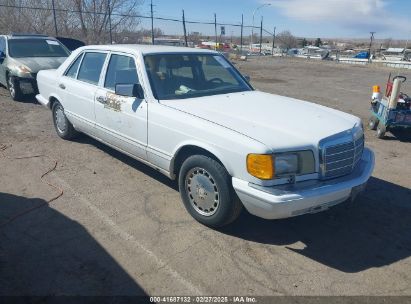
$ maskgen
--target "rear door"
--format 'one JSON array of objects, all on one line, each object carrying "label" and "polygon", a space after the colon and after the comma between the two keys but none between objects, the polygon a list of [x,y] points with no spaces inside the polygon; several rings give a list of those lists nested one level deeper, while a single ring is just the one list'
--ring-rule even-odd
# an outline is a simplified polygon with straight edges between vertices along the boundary
[{"label": "rear door", "polygon": [[91,51],[86,51],[78,56],[60,79],[58,91],[62,99],[62,103],[65,110],[66,115],[76,128],[84,132],[95,136],[95,125],[94,102],[98,84],[100,80],[102,70],[107,56],[107,52]]},{"label": "rear door", "polygon": [[107,62],[99,87],[96,92],[95,99],[96,131],[98,137],[128,153],[145,160],[146,158],[147,134],[147,104],[146,100],[133,97],[120,96],[115,94],[115,84],[138,84],[140,77],[135,58],[131,55],[123,53],[112,52]]}]

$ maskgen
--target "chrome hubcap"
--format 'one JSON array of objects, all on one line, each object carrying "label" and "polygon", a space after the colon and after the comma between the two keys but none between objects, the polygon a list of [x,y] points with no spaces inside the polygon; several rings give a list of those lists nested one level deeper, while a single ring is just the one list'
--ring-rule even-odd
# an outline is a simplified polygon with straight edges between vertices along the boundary
[{"label": "chrome hubcap", "polygon": [[214,179],[209,172],[208,173],[205,169],[196,167],[190,170],[187,174],[185,179],[186,183],[185,187],[189,197],[190,202],[193,208],[200,214],[206,216],[210,216],[214,214],[217,210],[219,206],[219,193],[217,185]]},{"label": "chrome hubcap", "polygon": [[55,111],[55,116],[57,129],[58,129],[60,133],[64,133],[64,130],[65,132],[67,126],[65,117],[64,112],[64,111],[61,107],[57,107]]},{"label": "chrome hubcap", "polygon": [[16,96],[15,95],[15,89],[14,84],[11,78],[8,79],[9,91],[12,97]]}]

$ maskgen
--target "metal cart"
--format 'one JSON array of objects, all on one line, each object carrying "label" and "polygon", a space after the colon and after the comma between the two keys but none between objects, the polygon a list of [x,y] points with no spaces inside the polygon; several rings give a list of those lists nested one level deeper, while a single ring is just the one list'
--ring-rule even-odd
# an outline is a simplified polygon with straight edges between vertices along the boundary
[{"label": "metal cart", "polygon": [[377,100],[372,103],[370,111],[371,111],[371,116],[369,120],[369,126],[371,130],[377,130],[376,134],[378,138],[384,138],[386,132],[396,129],[403,129],[410,133],[411,129],[411,98],[406,94],[401,92],[399,99],[404,102],[397,102],[397,107],[394,109],[389,109],[388,104],[388,98],[390,97],[393,85],[393,81],[398,78],[405,82],[407,78],[404,76],[395,76],[391,82],[390,76],[387,84],[385,97],[380,100]]}]

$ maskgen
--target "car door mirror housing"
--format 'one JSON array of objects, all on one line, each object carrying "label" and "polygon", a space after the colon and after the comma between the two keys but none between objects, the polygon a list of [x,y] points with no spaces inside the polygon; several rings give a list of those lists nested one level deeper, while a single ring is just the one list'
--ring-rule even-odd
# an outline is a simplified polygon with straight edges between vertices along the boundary
[{"label": "car door mirror housing", "polygon": [[135,97],[141,99],[145,98],[144,97],[144,92],[142,86],[139,84],[116,84],[115,87],[115,94],[118,95],[122,96]]}]

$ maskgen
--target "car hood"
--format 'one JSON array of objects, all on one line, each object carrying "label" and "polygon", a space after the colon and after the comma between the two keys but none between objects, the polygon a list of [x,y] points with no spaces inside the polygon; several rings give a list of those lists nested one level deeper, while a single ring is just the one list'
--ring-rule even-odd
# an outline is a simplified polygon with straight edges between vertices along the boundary
[{"label": "car hood", "polygon": [[51,69],[55,69],[59,67],[66,59],[66,57],[30,57],[25,58],[13,58],[14,60],[14,64],[17,65],[24,65],[28,67],[32,72],[32,73],[36,73],[41,70]]},{"label": "car hood", "polygon": [[274,151],[278,152],[293,149],[316,149],[320,140],[335,134],[351,129],[357,124],[361,123],[360,119],[352,115],[316,104],[282,96],[255,91],[245,92],[186,99],[159,101],[163,104],[228,128],[261,142]]}]

